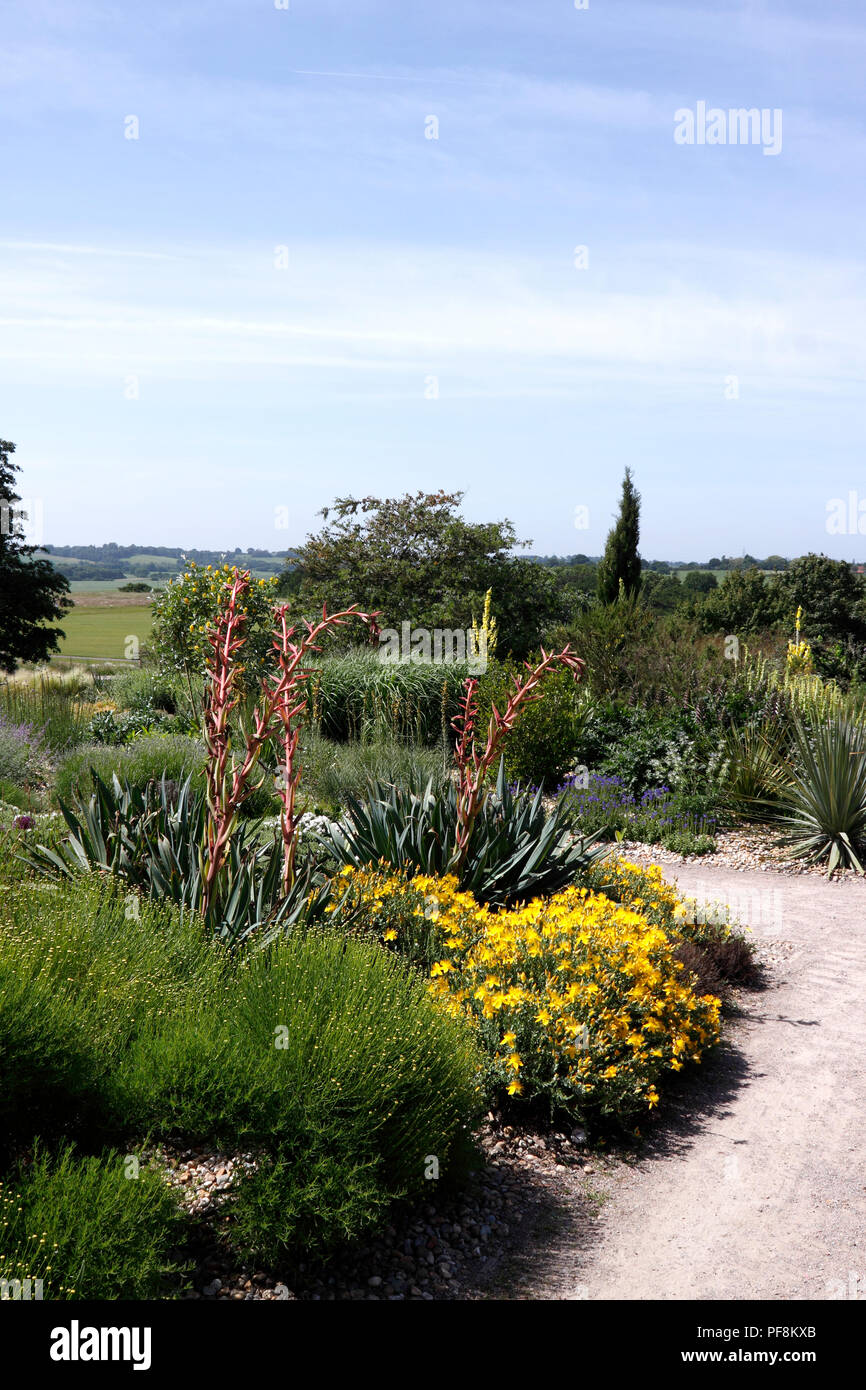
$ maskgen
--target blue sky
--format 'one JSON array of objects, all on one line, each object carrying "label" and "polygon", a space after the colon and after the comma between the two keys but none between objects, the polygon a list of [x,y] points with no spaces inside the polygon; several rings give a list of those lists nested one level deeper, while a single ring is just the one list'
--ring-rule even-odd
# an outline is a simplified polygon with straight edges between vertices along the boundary
[{"label": "blue sky", "polygon": [[[415,488],[465,490],[464,512],[479,521],[509,516],[538,553],[600,552],[627,465],[643,495],[643,554],[662,558],[816,550],[847,557],[866,555],[863,535],[827,533],[828,502],[866,495],[863,459],[866,296],[864,220],[866,13],[861,3],[744,0],[655,4],[647,0],[495,0],[291,0],[287,11],[268,0],[151,0],[141,5],[22,0],[4,7],[0,94],[4,134],[0,282],[0,436],[17,442],[23,496],[39,503],[45,542],[288,547],[318,523],[315,513],[337,495],[395,495]],[[760,144],[677,144],[674,113],[698,106],[781,111],[781,150],[768,156]]]}]

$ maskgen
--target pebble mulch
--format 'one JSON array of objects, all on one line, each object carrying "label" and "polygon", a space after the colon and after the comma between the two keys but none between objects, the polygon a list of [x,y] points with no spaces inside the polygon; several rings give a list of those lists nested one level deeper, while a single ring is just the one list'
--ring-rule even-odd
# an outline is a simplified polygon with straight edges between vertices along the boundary
[{"label": "pebble mulch", "polygon": [[483,1161],[456,1194],[434,1196],[431,1181],[431,1199],[391,1210],[389,1222],[363,1243],[339,1253],[324,1266],[304,1266],[282,1272],[234,1265],[219,1238],[219,1226],[229,1219],[227,1202],[238,1170],[255,1165],[255,1154],[227,1155],[161,1145],[147,1156],[161,1165],[199,1228],[198,1265],[186,1299],[301,1301],[424,1301],[483,1298],[490,1293],[515,1250],[520,1251],[539,1218],[547,1222],[568,1187],[570,1199],[611,1163],[610,1158],[587,1150],[584,1130],[543,1134],[512,1129],[490,1114],[478,1138]]},{"label": "pebble mulch", "polygon": [[[772,827],[758,825],[727,831],[720,831],[715,834],[716,851],[702,855],[681,855],[665,849],[660,845],[651,845],[639,842],[623,841],[611,846],[616,851],[622,851],[630,858],[650,859],[655,862],[666,864],[691,864],[710,867],[720,867],[742,872],[753,871],[784,874],[789,876],[812,875],[827,878],[826,868],[819,865],[807,865],[799,860],[791,859],[784,847],[779,847],[774,842],[778,834]],[[832,875],[833,879],[859,877],[853,870],[836,869]]]}]

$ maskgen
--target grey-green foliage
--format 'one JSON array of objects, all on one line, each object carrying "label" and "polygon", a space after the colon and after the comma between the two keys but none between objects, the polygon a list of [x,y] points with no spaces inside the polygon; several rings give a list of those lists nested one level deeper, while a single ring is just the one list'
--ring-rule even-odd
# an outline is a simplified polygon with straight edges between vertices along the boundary
[{"label": "grey-green foliage", "polygon": [[150,783],[157,784],[163,780],[178,783],[202,773],[205,758],[203,745],[200,740],[180,734],[142,736],[123,746],[95,744],[80,747],[62,757],[57,764],[55,775],[55,791],[58,798],[67,802],[77,793],[87,793],[91,784],[91,775],[94,771],[105,782],[116,776],[131,787],[143,792]]},{"label": "grey-green foliage", "polygon": [[188,779],[177,789],[164,780],[141,791],[114,776],[109,786],[93,771],[93,791],[87,800],[77,794],[71,807],[60,803],[69,834],[58,846],[33,845],[24,852],[25,863],[41,874],[68,880],[81,873],[111,874],[147,897],[171,902],[186,910],[203,914],[207,925],[217,938],[234,948],[253,936],[284,929],[322,914],[331,894],[327,882],[314,883],[311,870],[296,877],[287,895],[281,891],[282,844],[276,835],[264,843],[245,822],[237,824],[206,910],[204,903],[206,863],[205,856],[207,809],[204,793]]},{"label": "grey-green foliage", "polygon": [[866,729],[842,720],[806,722],[797,720],[794,725],[793,766],[790,781],[782,787],[778,799],[778,811],[783,843],[790,847],[794,856],[813,862],[827,862],[828,874],[838,867],[851,868],[862,874],[866,843]]},{"label": "grey-green foliage", "polygon": [[[533,796],[508,785],[502,760],[495,791],[486,797],[474,826],[465,860],[459,872],[460,887],[493,906],[510,905],[560,890],[606,852],[598,844],[599,836],[575,840],[570,835],[565,811],[558,803],[549,815],[545,811],[540,790]],[[373,783],[363,798],[350,797],[344,819],[323,838],[342,863],[359,866],[382,862],[432,875],[456,872],[458,815],[457,789],[451,781],[437,791],[430,783],[424,788]]]}]

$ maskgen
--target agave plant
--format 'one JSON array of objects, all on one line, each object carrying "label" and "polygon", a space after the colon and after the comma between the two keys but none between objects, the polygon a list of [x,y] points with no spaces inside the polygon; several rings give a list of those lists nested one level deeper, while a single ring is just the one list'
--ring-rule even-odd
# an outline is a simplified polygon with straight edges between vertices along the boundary
[{"label": "agave plant", "polygon": [[422,788],[372,781],[365,798],[349,797],[344,818],[318,839],[344,864],[359,867],[383,862],[433,876],[457,872],[461,887],[492,906],[506,906],[538,896],[552,894],[574,880],[587,867],[608,852],[599,845],[600,835],[575,840],[570,834],[567,819],[559,805],[548,815],[543,807],[541,790],[532,795],[508,785],[504,763],[501,759],[495,791],[485,798],[477,812],[467,854],[461,854],[459,790],[451,782],[440,788],[429,782]]},{"label": "agave plant", "polygon": [[21,858],[33,869],[46,876],[70,878],[81,872],[115,875],[143,896],[175,902],[180,908],[200,914],[214,935],[232,949],[257,934],[264,942],[277,931],[321,917],[332,896],[329,883],[316,880],[310,870],[296,876],[288,893],[282,891],[283,854],[280,839],[264,844],[256,841],[246,825],[239,825],[228,844],[219,893],[206,900],[206,858],[201,849],[205,842],[208,811],[205,796],[187,781],[178,789],[164,779],[141,792],[114,776],[110,787],[94,772],[92,793],[87,801],[77,796],[73,807],[59,802],[69,833],[59,847],[31,846]]},{"label": "agave plant", "polygon": [[814,863],[827,860],[828,874],[840,866],[864,873],[861,857],[866,839],[866,733],[862,727],[840,719],[807,723],[796,721],[794,725],[794,761],[792,781],[781,790],[779,801],[780,824],[783,828],[780,842],[792,848],[793,855]]}]

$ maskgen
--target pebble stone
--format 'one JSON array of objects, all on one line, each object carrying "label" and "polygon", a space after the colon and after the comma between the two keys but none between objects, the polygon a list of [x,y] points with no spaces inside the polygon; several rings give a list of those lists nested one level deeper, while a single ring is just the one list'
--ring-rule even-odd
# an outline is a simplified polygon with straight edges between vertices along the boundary
[{"label": "pebble stone", "polygon": [[256,1165],[255,1153],[226,1154],[162,1144],[148,1151],[175,1187],[183,1206],[197,1218],[202,1241],[199,1263],[187,1298],[210,1300],[335,1301],[424,1301],[479,1298],[491,1272],[519,1241],[546,1187],[558,1190],[563,1181],[584,1180],[586,1167],[609,1161],[585,1150],[586,1132],[538,1134],[518,1131],[491,1112],[479,1133],[479,1164],[456,1193],[391,1209],[388,1222],[356,1246],[338,1253],[325,1265],[301,1264],[290,1270],[261,1270],[233,1267],[224,1243],[219,1240],[219,1224],[228,1219],[231,1186],[240,1170]]}]

